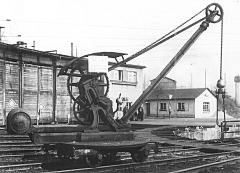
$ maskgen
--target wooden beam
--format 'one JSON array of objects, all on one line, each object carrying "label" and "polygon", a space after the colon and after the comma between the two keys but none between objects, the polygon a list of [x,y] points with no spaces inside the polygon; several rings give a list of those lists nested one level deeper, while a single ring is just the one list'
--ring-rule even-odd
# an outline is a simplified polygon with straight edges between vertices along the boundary
[{"label": "wooden beam", "polygon": [[53,115],[52,119],[53,117],[52,122],[55,123],[56,123],[56,101],[57,97],[56,88],[57,74],[56,59],[54,59],[56,58],[52,59],[53,73],[53,113],[52,117]]},{"label": "wooden beam", "polygon": [[[3,104],[2,106],[3,110],[3,116],[2,125],[6,125],[6,65],[4,60],[3,66],[3,70],[2,74],[3,73],[2,77],[3,83],[3,87],[2,89],[3,93],[2,97],[3,101],[2,105]],[[4,50],[3,57],[5,57],[5,52]]]},{"label": "wooden beam", "polygon": [[34,133],[32,137],[33,137],[33,140],[35,144],[50,144],[67,142],[80,141],[81,135],[81,133],[73,132],[75,133]]},{"label": "wooden beam", "polygon": [[[78,132],[82,132],[90,126],[91,125],[75,125],[59,124],[51,125],[47,124],[49,125],[33,125],[33,128],[31,129],[32,133],[61,133]],[[99,130],[102,131],[111,131],[111,128],[107,125],[99,125]]]},{"label": "wooden beam", "polygon": [[[40,96],[40,68],[41,67],[37,66],[37,98],[36,113],[37,118],[39,115],[39,110]],[[37,57],[37,63],[41,62],[40,61],[40,57],[38,55]],[[37,125],[39,123],[37,119]]]},{"label": "wooden beam", "polygon": [[134,138],[134,133],[132,132],[100,132],[98,133],[82,133],[81,138],[81,142],[89,142],[106,141],[118,141],[133,140]]},{"label": "wooden beam", "polygon": [[22,60],[22,52],[19,52],[19,57],[18,55],[19,61],[19,65],[18,63],[19,67],[19,78],[18,83],[19,87],[19,91],[18,96],[19,94],[19,101],[18,99],[19,103],[19,108],[22,108],[23,94],[23,89],[22,91],[23,86],[22,88],[23,84],[23,75]]}]

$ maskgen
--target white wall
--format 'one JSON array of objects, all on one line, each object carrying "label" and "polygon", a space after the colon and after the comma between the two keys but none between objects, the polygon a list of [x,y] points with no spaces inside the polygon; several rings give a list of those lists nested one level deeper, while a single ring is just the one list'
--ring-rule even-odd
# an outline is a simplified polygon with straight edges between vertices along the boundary
[{"label": "white wall", "polygon": [[235,82],[235,99],[237,104],[240,105],[240,82]]},{"label": "white wall", "polygon": [[108,75],[110,82],[110,87],[108,97],[112,100],[113,104],[113,108],[115,111],[116,107],[116,100],[119,96],[120,92],[121,93],[121,97],[128,97],[128,102],[132,102],[132,104],[136,101],[141,94],[142,94],[143,90],[144,79],[143,74],[143,69],[130,68],[124,67],[118,67],[117,70],[122,70],[124,69],[128,71],[136,71],[137,73],[137,83],[135,84],[133,84],[122,82],[123,83],[119,82],[119,83],[115,81],[113,83],[112,78],[113,77],[111,73],[112,71],[109,72]]},{"label": "white wall", "polygon": [[[216,113],[217,107],[217,101],[215,97],[206,89],[200,96],[195,99],[195,118],[207,118],[214,117]],[[209,102],[210,104],[210,112],[204,113],[203,110],[203,102]]]}]

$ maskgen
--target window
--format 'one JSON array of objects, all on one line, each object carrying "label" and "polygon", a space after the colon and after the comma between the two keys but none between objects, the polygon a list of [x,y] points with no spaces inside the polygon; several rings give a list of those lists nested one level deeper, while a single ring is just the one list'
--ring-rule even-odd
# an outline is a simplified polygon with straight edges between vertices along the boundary
[{"label": "window", "polygon": [[180,111],[185,111],[185,103],[181,102],[180,103],[179,101],[177,110]]},{"label": "window", "polygon": [[119,81],[123,81],[123,70],[118,70],[118,79]]},{"label": "window", "polygon": [[113,80],[123,81],[123,70],[113,70]]},{"label": "window", "polygon": [[160,103],[160,111],[166,111],[166,109],[167,111],[166,106],[167,108],[166,103]]},{"label": "window", "polygon": [[118,111],[123,111],[123,105],[121,104],[120,103]]},{"label": "window", "polygon": [[128,71],[125,69],[123,70],[113,70],[112,75],[112,80],[118,81],[122,81],[127,82],[136,83],[137,81],[137,72],[133,71]]},{"label": "window", "polygon": [[131,108],[132,102],[126,102],[126,105],[129,110],[130,106]]},{"label": "window", "polygon": [[203,102],[203,113],[206,113],[210,112],[210,103],[208,102]]},{"label": "window", "polygon": [[127,74],[127,81],[130,82],[137,82],[137,73],[133,71],[128,71]]}]

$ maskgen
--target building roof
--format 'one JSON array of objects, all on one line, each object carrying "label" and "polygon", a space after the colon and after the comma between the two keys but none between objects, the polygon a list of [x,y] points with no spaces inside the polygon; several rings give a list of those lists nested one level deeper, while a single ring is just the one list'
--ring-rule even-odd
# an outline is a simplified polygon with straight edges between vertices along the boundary
[{"label": "building roof", "polygon": [[[206,90],[207,90],[215,97],[213,93],[207,88],[190,88],[188,89],[165,89],[157,91],[158,90],[153,91],[146,100],[147,101],[160,99],[163,100],[169,100],[169,95],[172,95],[172,100],[177,99],[194,99],[196,98]],[[159,95],[157,95],[157,92],[159,92]]]},{"label": "building roof", "polygon": [[[54,53],[49,52],[51,51],[43,51],[32,49],[31,49],[24,47],[18,46],[15,44],[9,44],[1,42],[0,43],[0,50],[3,50],[3,52],[8,51],[17,54],[19,53],[19,51],[23,53],[25,55],[30,55],[44,57],[48,57],[52,59],[57,59],[57,60],[61,59],[66,61],[70,61],[75,59],[77,57],[60,54]],[[79,58],[86,57],[92,55],[102,55],[107,56],[111,58],[116,58],[124,55],[128,55],[126,53],[110,52],[95,52],[97,53],[93,53],[85,55]],[[124,64],[120,66],[125,67],[141,69],[146,68],[145,66],[129,64]],[[6,56],[5,58],[4,56],[4,60],[11,61],[18,61],[18,59],[14,59],[10,57]],[[117,64],[115,62],[109,62],[109,65]],[[51,65],[52,65],[52,63],[48,64]],[[34,64],[33,62],[30,63]]]},{"label": "building roof", "polygon": [[43,51],[32,49],[27,48],[19,46],[18,46],[15,44],[9,44],[1,42],[0,43],[0,49],[7,51],[18,53],[19,53],[19,49],[22,53],[27,54],[36,55],[49,57],[52,58],[57,58],[69,60],[73,59],[73,57],[71,56],[60,54],[55,53],[51,53],[47,51]]},{"label": "building roof", "polygon": [[[170,78],[166,77],[162,77],[175,83],[177,83],[175,82],[177,81]],[[150,80],[150,82],[152,82],[157,78],[153,78],[155,79]]]},{"label": "building roof", "polygon": [[[147,67],[145,66],[139,65],[129,64],[122,64],[124,65],[120,65],[120,67],[126,67],[130,68],[143,69]],[[116,62],[114,62],[108,61],[110,62],[107,64],[112,65],[116,64]]]},{"label": "building roof", "polygon": [[66,75],[66,74],[69,68],[70,69],[77,69],[77,67],[81,67],[81,69],[87,69],[88,63],[88,59],[86,59],[87,57],[92,56],[107,56],[109,58],[116,58],[120,56],[127,55],[123,53],[113,52],[98,52],[96,53],[88,54],[81,57],[78,57],[72,60],[67,62],[61,69],[58,75]]}]

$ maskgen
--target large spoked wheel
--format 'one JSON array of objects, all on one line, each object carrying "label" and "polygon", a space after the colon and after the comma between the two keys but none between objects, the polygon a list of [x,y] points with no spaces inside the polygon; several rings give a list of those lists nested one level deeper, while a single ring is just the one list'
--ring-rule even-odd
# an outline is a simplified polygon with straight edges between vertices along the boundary
[{"label": "large spoked wheel", "polygon": [[[93,75],[88,74],[88,75],[83,73],[81,70],[78,70],[72,69],[70,73],[75,75],[73,75],[68,77],[67,82],[67,89],[70,96],[74,101],[76,101],[78,96],[84,94],[84,90],[81,84],[83,82],[89,79],[93,80],[92,81],[92,85],[95,89],[98,92],[99,96],[107,96],[109,89],[109,81],[108,77],[106,73],[96,74],[91,74]],[[74,88],[77,88],[77,91],[80,93],[77,95],[73,93],[76,92],[76,89]]]},{"label": "large spoked wheel", "polygon": [[81,83],[79,83],[82,77],[83,75],[84,77],[84,73],[81,71],[79,70],[78,69],[79,73],[74,72],[77,70],[73,69],[72,69],[70,73],[78,75],[76,76],[68,76],[67,81],[67,89],[70,96],[73,100],[74,101],[76,101],[77,97],[78,96],[74,96],[74,90],[75,88],[79,89],[80,86],[78,85]]},{"label": "large spoked wheel", "polygon": [[93,77],[92,84],[92,85],[95,89],[100,97],[106,97],[108,93],[109,89],[109,79],[106,73],[103,73],[99,75]]},{"label": "large spoked wheel", "polygon": [[145,159],[147,159],[149,154],[149,150],[148,150],[144,148],[145,149],[143,149],[136,151],[135,151],[131,153],[131,156],[134,162],[143,162],[147,160]]},{"label": "large spoked wheel", "polygon": [[222,20],[223,16],[223,12],[224,13],[222,8],[219,4],[215,3],[211,3],[213,4],[208,5],[206,9],[206,16],[208,17],[207,20],[212,23],[216,23]]},{"label": "large spoked wheel", "polygon": [[80,95],[79,95],[76,100],[75,102],[74,100],[73,108],[73,112],[74,116],[81,125],[87,125],[91,123],[93,118],[93,114],[91,110],[91,106],[88,104],[86,100],[84,101],[82,100]]},{"label": "large spoked wheel", "polygon": [[93,168],[99,166],[103,163],[103,155],[101,153],[97,152],[92,155],[88,155],[84,158],[86,158],[86,162],[88,166]]}]

